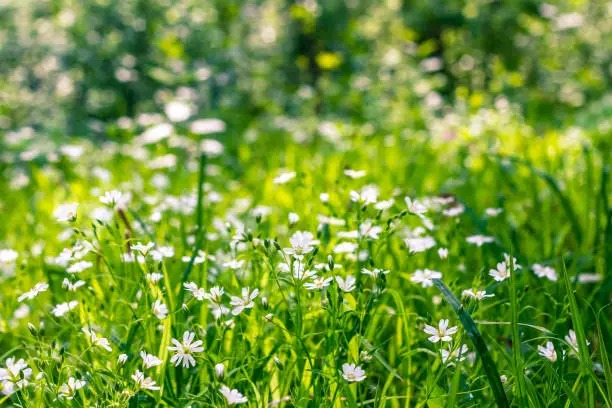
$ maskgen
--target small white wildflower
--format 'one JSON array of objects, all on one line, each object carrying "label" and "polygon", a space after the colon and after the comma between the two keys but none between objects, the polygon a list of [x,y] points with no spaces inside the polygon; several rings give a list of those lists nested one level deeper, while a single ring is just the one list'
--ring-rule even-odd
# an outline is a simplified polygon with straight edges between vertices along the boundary
[{"label": "small white wildflower", "polygon": [[78,203],[72,203],[68,204],[64,204],[57,207],[53,213],[53,215],[59,222],[63,222],[67,221],[71,222],[76,220],[77,214]]},{"label": "small white wildflower", "polygon": [[224,396],[226,400],[228,405],[235,405],[244,403],[248,402],[248,399],[236,389],[231,389],[223,384],[219,392]]},{"label": "small white wildflower", "polygon": [[557,359],[557,355],[554,346],[552,342],[548,341],[546,344],[546,347],[539,345],[538,346],[539,355],[543,356],[549,360],[554,363]]},{"label": "small white wildflower", "polygon": [[201,352],[205,349],[201,346],[203,344],[202,340],[193,341],[195,337],[195,333],[187,331],[184,331],[182,343],[175,339],[171,339],[174,346],[169,346],[168,350],[174,351],[175,353],[170,360],[170,363],[175,363],[175,366],[179,366],[182,362],[183,367],[189,368],[191,366],[195,366],[196,364],[193,353]]},{"label": "small white wildflower", "polygon": [[439,320],[438,328],[429,325],[425,325],[424,333],[431,335],[428,339],[431,343],[436,343],[440,341],[448,342],[452,341],[451,335],[456,333],[459,327],[455,326],[448,328],[449,320],[445,319]]},{"label": "small white wildflower", "polygon": [[360,366],[356,366],[356,364],[352,364],[344,363],[342,366],[343,373],[343,377],[346,381],[351,382],[360,382],[366,379],[367,377],[365,372]]}]

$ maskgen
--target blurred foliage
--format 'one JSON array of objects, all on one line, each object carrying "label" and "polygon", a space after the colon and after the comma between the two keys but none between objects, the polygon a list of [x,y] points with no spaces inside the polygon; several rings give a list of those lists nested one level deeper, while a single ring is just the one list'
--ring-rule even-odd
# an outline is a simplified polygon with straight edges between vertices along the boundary
[{"label": "blurred foliage", "polygon": [[0,13],[0,70],[0,127],[8,130],[31,125],[37,130],[74,135],[103,135],[108,124],[121,118],[156,111],[174,97],[191,101],[201,114],[220,116],[244,130],[252,120],[282,115],[304,119],[314,117],[339,118],[348,122],[368,122],[388,130],[406,127],[423,128],[430,116],[443,117],[451,108],[470,113],[485,107],[515,106],[518,113],[534,126],[560,127],[579,123],[598,134],[610,136],[610,87],[612,80],[612,4],[603,0],[562,1],[549,4],[529,0],[377,1],[354,0],[180,1],[160,0],[4,1]]}]

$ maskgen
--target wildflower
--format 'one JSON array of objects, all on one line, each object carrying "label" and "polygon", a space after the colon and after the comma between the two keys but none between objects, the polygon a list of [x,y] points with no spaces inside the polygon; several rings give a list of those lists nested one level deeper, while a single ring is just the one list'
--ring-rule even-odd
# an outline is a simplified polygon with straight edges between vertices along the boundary
[{"label": "wildflower", "polygon": [[82,330],[89,338],[89,339],[92,344],[93,345],[101,347],[110,352],[112,350],[109,343],[108,339],[107,339],[103,337],[98,337],[96,333],[92,330],[87,329],[89,328],[83,327]]},{"label": "wildflower", "polygon": [[410,280],[414,283],[421,284],[422,288],[433,287],[433,279],[442,279],[442,273],[438,271],[426,269],[422,270],[415,270],[415,273],[411,276]]},{"label": "wildflower", "polygon": [[[567,343],[570,347],[570,355],[576,358],[578,358],[579,347],[578,342],[575,331],[571,329],[570,329],[568,334],[564,338]],[[591,343],[587,340],[584,341],[588,345]]]},{"label": "wildflower", "polygon": [[165,259],[174,257],[175,253],[173,247],[169,246],[161,246],[163,247],[158,247],[158,248],[151,251],[150,254],[153,260],[157,262],[161,262]]},{"label": "wildflower", "polygon": [[244,260],[236,260],[234,259],[223,263],[223,267],[233,270],[238,270],[243,267],[243,266],[245,262]]},{"label": "wildflower", "polygon": [[70,377],[67,383],[62,385],[59,390],[59,398],[65,398],[71,401],[74,397],[76,392],[77,391],[82,388],[86,385],[86,381],[82,379],[80,380],[73,378],[75,377]]},{"label": "wildflower", "polygon": [[511,258],[507,253],[504,253],[504,259],[509,269],[512,263],[513,271],[517,271],[518,269],[522,269],[522,266],[519,264],[518,263],[516,258],[514,257]]},{"label": "wildflower", "polygon": [[358,245],[354,243],[346,242],[341,242],[334,247],[333,252],[336,253],[351,253],[355,251],[358,247]]},{"label": "wildflower", "polygon": [[365,371],[359,366],[352,364],[344,363],[342,366],[343,374],[343,378],[349,382],[361,382],[367,378]]},{"label": "wildflower", "polygon": [[366,238],[376,239],[380,239],[379,238],[378,234],[382,232],[383,228],[379,226],[376,226],[372,225],[372,222],[368,220],[360,225],[359,228],[359,235]]},{"label": "wildflower", "polygon": [[443,214],[446,216],[451,217],[455,217],[465,212],[465,207],[462,205],[458,205],[448,209],[444,209]]},{"label": "wildflower", "polygon": [[289,224],[291,225],[296,224],[299,220],[300,218],[298,214],[291,212],[288,216]]},{"label": "wildflower", "polygon": [[408,238],[404,241],[408,248],[411,253],[418,253],[423,252],[435,246],[436,244],[435,240],[431,236],[424,237]]},{"label": "wildflower", "polygon": [[354,290],[355,289],[355,285],[356,279],[351,275],[346,276],[346,280],[338,276],[334,277],[340,289],[345,292],[350,292]]},{"label": "wildflower", "polygon": [[25,387],[30,384],[28,380],[32,374],[32,370],[25,361],[23,358],[16,361],[15,357],[11,357],[6,360],[6,368],[0,368],[0,383],[2,392],[4,395],[8,395],[14,392],[15,388],[20,389]]},{"label": "wildflower", "polygon": [[557,281],[557,274],[555,269],[549,266],[545,266],[538,264],[533,264],[532,268],[534,272],[539,278],[543,278],[544,277],[552,281]]},{"label": "wildflower", "polygon": [[221,119],[201,119],[193,121],[190,126],[190,130],[192,133],[200,135],[205,134],[224,132],[226,128],[226,124]]},{"label": "wildflower", "polygon": [[374,270],[365,269],[367,268],[362,268],[361,272],[364,274],[369,275],[375,278],[377,278],[380,274],[384,274],[385,275],[390,273],[390,271],[377,268],[372,269]]},{"label": "wildflower", "polygon": [[449,252],[447,248],[439,248],[438,250],[438,254],[440,258],[440,259],[444,259],[448,258],[448,254]]},{"label": "wildflower", "polygon": [[380,201],[375,204],[375,209],[382,211],[388,209],[392,207],[394,203],[394,199],[390,199],[388,200]]},{"label": "wildflower", "polygon": [[426,324],[424,331],[427,334],[431,335],[428,339],[431,343],[436,343],[440,341],[448,342],[452,341],[451,335],[456,333],[458,330],[457,326],[454,326],[448,329],[449,320],[443,319],[439,321],[438,329],[432,326]]},{"label": "wildflower", "polygon": [[80,287],[86,284],[86,282],[81,280],[79,280],[74,283],[71,282],[68,278],[64,278],[62,282],[62,287],[64,287],[68,290],[73,292],[77,290]]},{"label": "wildflower", "polygon": [[30,300],[36,297],[38,294],[47,290],[49,286],[48,284],[44,282],[39,282],[41,283],[38,283],[31,289],[27,292],[24,293],[18,297],[18,302],[21,302],[26,299]]},{"label": "wildflower", "polygon": [[466,241],[471,244],[478,245],[476,246],[480,247],[486,243],[489,243],[494,242],[495,239],[493,237],[481,235],[473,235],[475,236],[470,236],[466,238]]},{"label": "wildflower", "polygon": [[237,390],[235,389],[231,389],[223,384],[220,391],[227,401],[228,405],[235,405],[243,403],[248,402],[248,399]]},{"label": "wildflower", "polygon": [[75,221],[77,217],[77,213],[78,203],[71,203],[69,204],[64,204],[57,207],[53,213],[53,215],[57,220],[59,222],[69,221],[70,222]]},{"label": "wildflower", "polygon": [[296,260],[293,264],[293,278],[298,280],[302,280],[316,277],[316,272],[312,270],[307,270],[305,269],[306,265],[302,262],[298,260]]},{"label": "wildflower", "polygon": [[100,202],[110,207],[115,208],[120,207],[122,203],[122,198],[123,194],[121,192],[116,190],[111,190],[113,191],[106,191],[104,195],[99,197]]},{"label": "wildflower", "polygon": [[142,359],[144,365],[147,369],[162,364],[162,360],[157,357],[157,356],[150,354],[146,353],[145,351],[141,351],[139,355]]},{"label": "wildflower", "polygon": [[307,283],[303,286],[308,290],[311,290],[322,289],[326,288],[330,284],[333,279],[334,278],[328,277],[330,278],[320,277],[315,277],[312,283]]},{"label": "wildflower", "polygon": [[192,107],[186,103],[182,101],[178,100],[174,100],[167,103],[164,107],[164,111],[167,117],[173,122],[182,122],[188,119],[192,115],[193,111]]},{"label": "wildflower", "polygon": [[500,214],[504,210],[501,208],[488,208],[485,210],[485,214],[490,217],[495,217]]},{"label": "wildflower", "polygon": [[290,240],[291,248],[285,248],[284,251],[286,254],[293,255],[303,255],[311,252],[314,250],[314,246],[316,242],[312,233],[308,232],[297,231],[291,236]]},{"label": "wildflower", "polygon": [[358,170],[346,169],[345,171],[344,169],[344,174],[349,177],[353,179],[358,179],[363,177],[367,174],[365,170]]},{"label": "wildflower", "polygon": [[425,214],[423,213],[427,212],[427,207],[423,204],[417,200],[413,200],[409,197],[405,197],[405,201],[408,208],[408,211],[413,214],[420,215]]},{"label": "wildflower", "polygon": [[165,318],[167,316],[168,312],[167,306],[158,299],[152,305],[152,309],[153,313],[157,318],[161,320]]},{"label": "wildflower", "polygon": [[128,358],[127,354],[120,354],[117,361],[118,361],[119,364],[125,364]]},{"label": "wildflower", "polygon": [[223,363],[217,363],[214,368],[215,374],[217,378],[223,378],[225,373],[225,367]]},{"label": "wildflower", "polygon": [[486,298],[496,296],[493,294],[487,294],[485,290],[478,290],[474,288],[473,289],[469,289],[465,290],[462,291],[462,296],[465,297],[469,297],[474,299],[481,300]]},{"label": "wildflower", "polygon": [[146,389],[154,391],[160,389],[160,387],[156,385],[156,381],[152,380],[149,376],[145,378],[145,374],[138,370],[136,370],[135,374],[130,377],[135,381],[135,382],[138,386],[138,387],[142,389]]},{"label": "wildflower", "polygon": [[442,349],[440,350],[442,362],[451,365],[455,362],[460,362],[465,360],[465,356],[468,352],[468,347],[464,344],[456,350],[452,350],[449,346],[449,349]]},{"label": "wildflower", "polygon": [[244,309],[254,308],[254,304],[253,300],[258,296],[260,290],[254,289],[251,293],[249,287],[244,287],[246,288],[242,288],[242,297],[232,296],[231,298],[230,305],[235,306],[231,313],[235,316],[239,315]]},{"label": "wildflower", "polygon": [[552,362],[556,362],[557,358],[557,355],[554,346],[552,342],[548,341],[546,344],[546,348],[540,345],[538,345],[539,356],[540,355],[548,359]]},{"label": "wildflower", "polygon": [[78,303],[78,301],[74,300],[73,301],[67,302],[62,303],[55,306],[51,313],[57,317],[61,317],[63,316],[68,312],[76,307]]},{"label": "wildflower", "polygon": [[151,242],[146,243],[148,244],[143,244],[139,242],[137,244],[133,245],[130,246],[131,250],[139,253],[144,256],[147,256],[152,248],[156,245],[155,244]]},{"label": "wildflower", "polygon": [[362,188],[360,192],[355,191],[351,191],[350,194],[351,201],[360,203],[364,205],[373,204],[377,202],[379,191],[377,187],[372,185],[369,185]]},{"label": "wildflower", "polygon": [[327,193],[321,193],[319,197],[320,201],[323,203],[327,203],[329,200],[329,194]]},{"label": "wildflower", "polygon": [[272,181],[276,184],[284,184],[295,178],[296,174],[295,172],[284,172],[286,173],[282,173]]},{"label": "wildflower", "polygon": [[163,274],[159,273],[150,273],[146,275],[147,279],[148,280],[153,283],[157,283],[158,282],[163,278]]},{"label": "wildflower", "polygon": [[496,269],[490,269],[489,274],[489,275],[493,277],[495,281],[501,282],[510,277],[510,270],[505,262],[498,262],[497,265]]},{"label": "wildflower", "polygon": [[93,263],[86,261],[79,261],[69,266],[66,271],[70,274],[75,274],[80,273],[92,267]]},{"label": "wildflower", "polygon": [[200,340],[193,342],[195,335],[193,332],[185,331],[183,336],[182,343],[175,339],[171,339],[174,346],[169,346],[168,349],[175,352],[169,363],[175,363],[175,366],[179,366],[182,361],[183,367],[189,368],[191,366],[195,366],[196,364],[195,360],[192,354],[197,352],[201,352],[204,350],[201,346],[203,342]]}]

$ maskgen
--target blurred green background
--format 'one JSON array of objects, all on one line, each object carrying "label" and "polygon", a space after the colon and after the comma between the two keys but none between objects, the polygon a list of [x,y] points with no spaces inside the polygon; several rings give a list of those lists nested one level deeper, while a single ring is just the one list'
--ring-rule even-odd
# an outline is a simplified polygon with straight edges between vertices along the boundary
[{"label": "blurred green background", "polygon": [[469,114],[487,107],[498,110],[510,108],[535,129],[577,126],[604,140],[611,135],[612,29],[612,3],[602,0],[565,1],[546,3],[527,0],[412,1],[392,0],[217,1],[123,0],[73,1],[3,0],[0,11],[0,129],[13,130],[27,125],[45,133],[106,138],[122,137],[115,129],[128,126],[128,120],[146,112],[161,112],[167,102],[178,98],[195,106],[196,116],[219,117],[237,130],[246,130],[253,121],[284,118],[313,119],[329,118],[348,123],[370,123],[378,129],[425,129],[431,117],[443,117],[450,111]]}]

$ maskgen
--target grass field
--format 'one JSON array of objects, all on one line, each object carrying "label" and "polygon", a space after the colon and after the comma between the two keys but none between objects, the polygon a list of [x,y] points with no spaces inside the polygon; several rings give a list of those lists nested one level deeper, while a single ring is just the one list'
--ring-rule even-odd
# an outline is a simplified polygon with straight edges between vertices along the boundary
[{"label": "grass field", "polygon": [[[435,46],[419,40],[416,56],[405,57],[413,38],[407,31],[395,52],[372,51],[367,63],[350,65],[349,52],[317,52],[295,64],[316,77],[310,85],[280,87],[280,47],[259,66],[231,44],[237,34],[227,28],[225,48],[237,60],[210,59],[211,72],[192,64],[188,41],[155,31],[153,9],[131,12],[148,17],[145,33],[152,46],[137,57],[152,64],[142,69],[117,49],[111,55],[121,63],[114,94],[104,91],[98,65],[79,71],[69,52],[63,55],[75,71],[58,69],[76,82],[67,84],[54,75],[48,80],[74,97],[69,103],[49,90],[22,83],[17,69],[0,81],[0,90],[8,102],[0,105],[0,406],[15,407],[394,407],[612,407],[612,309],[612,190],[610,178],[609,99],[597,99],[593,90],[606,87],[582,70],[584,96],[596,98],[590,105],[552,103],[554,114],[533,121],[526,106],[548,100],[541,89],[508,71],[494,73],[514,84],[506,99],[500,90],[472,89],[457,82],[452,92],[431,92],[444,78],[436,73]],[[76,40],[95,41],[83,25],[110,11],[100,3],[75,22],[61,13],[50,21],[71,35],[66,43],[90,53],[111,51],[87,47]],[[307,27],[311,22],[311,1],[291,8],[291,18]],[[393,8],[376,11],[380,24],[395,27]],[[218,15],[240,20],[234,9],[217,5]],[[121,115],[99,108],[111,99]],[[539,38],[549,41],[553,29],[538,28]],[[158,81],[154,98],[147,94],[150,80]],[[195,37],[198,28],[193,9],[189,15]],[[243,29],[252,23],[230,20]],[[380,32],[380,44],[393,41]],[[240,73],[249,66],[254,76]]]}]

